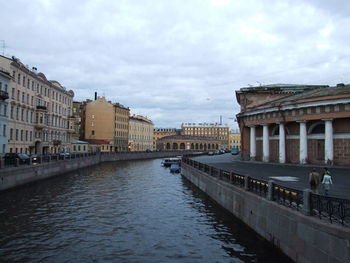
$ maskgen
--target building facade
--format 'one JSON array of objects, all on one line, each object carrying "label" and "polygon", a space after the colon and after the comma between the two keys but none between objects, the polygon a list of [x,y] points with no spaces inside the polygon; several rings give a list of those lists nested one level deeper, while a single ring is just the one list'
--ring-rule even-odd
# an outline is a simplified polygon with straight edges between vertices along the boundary
[{"label": "building facade", "polygon": [[34,153],[39,154],[56,153],[62,151],[68,151],[70,147],[71,130],[69,128],[69,117],[71,114],[73,97],[74,95],[73,91],[67,90],[57,81],[49,81],[43,73],[37,73],[37,69],[34,67],[30,69],[14,57],[11,58],[0,56],[0,67],[4,68],[7,72],[11,72],[11,78],[8,89],[9,96],[8,103],[8,151],[13,152],[32,154]]},{"label": "building facade", "polygon": [[153,122],[149,119],[143,116],[137,115],[132,115],[134,116],[130,116],[129,123],[129,150],[132,151],[140,151],[153,150],[153,146],[154,128]]},{"label": "building facade", "polygon": [[158,140],[164,137],[169,136],[176,135],[180,135],[177,130],[176,128],[154,128],[153,146],[154,151],[155,150],[160,148],[161,147],[157,147],[157,144]]},{"label": "building facade", "polygon": [[242,158],[267,162],[329,164],[350,165],[350,85],[339,84],[335,87],[323,86],[277,85],[244,88],[236,92],[237,100],[241,107],[241,111],[237,116],[242,136]]},{"label": "building facade", "polygon": [[232,148],[241,149],[241,136],[239,130],[231,130],[229,134],[229,148],[232,149]]},{"label": "building facade", "polygon": [[130,109],[116,103],[114,104],[110,101],[106,101],[105,97],[96,97],[95,101],[87,100],[86,102],[82,102],[80,108],[81,116],[80,139],[88,141],[91,140],[103,140],[104,149],[107,144],[109,148],[108,151],[128,151],[129,116]]},{"label": "building facade", "polygon": [[219,141],[219,148],[228,148],[229,146],[229,127],[226,125],[221,124],[217,123],[183,123],[181,127],[182,129],[182,135],[197,136],[208,137],[213,138]]},{"label": "building facade", "polygon": [[129,133],[129,123],[130,109],[118,103],[114,103],[115,121],[115,127],[114,133],[115,139],[114,143],[116,152],[117,151],[128,151]]},{"label": "building facade", "polygon": [[4,155],[8,150],[7,151],[8,137],[8,102],[7,102],[9,98],[8,89],[11,78],[10,72],[7,71],[1,68],[0,69],[0,157]]},{"label": "building facade", "polygon": [[220,140],[218,140],[214,138],[195,136],[183,135],[173,135],[171,136],[167,136],[160,139],[158,141],[159,150],[173,151],[184,150],[191,150],[206,151],[215,150],[219,149],[220,145]]}]

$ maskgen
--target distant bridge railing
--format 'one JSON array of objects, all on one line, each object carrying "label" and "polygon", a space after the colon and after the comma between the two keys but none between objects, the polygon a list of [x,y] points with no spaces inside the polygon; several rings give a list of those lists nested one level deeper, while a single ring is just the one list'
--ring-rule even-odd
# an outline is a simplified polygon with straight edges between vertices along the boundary
[{"label": "distant bridge railing", "polygon": [[201,171],[210,176],[251,192],[269,200],[304,213],[304,214],[317,217],[321,219],[326,219],[331,223],[337,223],[348,228],[350,225],[350,200],[320,195],[311,193],[311,191],[307,189],[303,191],[279,185],[272,181],[268,181],[254,178],[236,173],[232,171],[228,171],[196,161],[185,156],[181,159],[183,163]]}]

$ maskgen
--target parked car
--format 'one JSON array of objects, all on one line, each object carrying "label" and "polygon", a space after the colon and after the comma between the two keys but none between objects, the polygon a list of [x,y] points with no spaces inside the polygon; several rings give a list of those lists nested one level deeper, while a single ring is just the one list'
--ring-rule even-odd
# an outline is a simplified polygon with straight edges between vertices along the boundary
[{"label": "parked car", "polygon": [[19,153],[6,153],[4,157],[6,166],[7,165],[15,165],[16,163],[16,159],[19,159],[19,164],[29,164],[29,160],[30,158],[27,154]]},{"label": "parked car", "polygon": [[238,155],[239,153],[239,149],[234,147],[234,148],[231,149],[231,154],[234,155]]},{"label": "parked car", "polygon": [[38,163],[40,163],[40,159],[38,155],[36,154],[32,154],[30,157],[32,158],[32,162],[33,164]]},{"label": "parked car", "polygon": [[66,159],[70,157],[70,153],[68,152],[62,152],[60,153],[59,154],[59,159],[63,159],[66,158]]},{"label": "parked car", "polygon": [[208,154],[209,155],[214,155],[214,152],[213,151],[209,151]]}]

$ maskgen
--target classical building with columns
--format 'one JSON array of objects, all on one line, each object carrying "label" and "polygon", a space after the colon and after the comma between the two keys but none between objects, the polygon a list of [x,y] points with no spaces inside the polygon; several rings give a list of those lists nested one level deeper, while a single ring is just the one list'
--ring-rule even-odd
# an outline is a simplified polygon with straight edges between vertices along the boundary
[{"label": "classical building with columns", "polygon": [[311,85],[273,85],[243,88],[235,92],[237,100],[241,107],[241,112],[236,116],[240,127],[241,135],[242,158],[246,160],[254,160],[266,162],[293,163],[302,163],[346,165],[350,165],[350,85],[339,84],[335,87]]}]

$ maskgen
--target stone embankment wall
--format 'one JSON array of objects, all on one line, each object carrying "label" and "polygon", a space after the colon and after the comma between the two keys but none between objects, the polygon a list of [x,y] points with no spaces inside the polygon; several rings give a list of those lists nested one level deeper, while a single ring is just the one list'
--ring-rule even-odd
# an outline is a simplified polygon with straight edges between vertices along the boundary
[{"label": "stone embankment wall", "polygon": [[[5,190],[54,176],[67,173],[79,169],[104,162],[117,161],[136,160],[169,157],[185,154],[182,152],[178,152],[138,152],[116,153],[107,153],[99,154],[72,159],[59,160],[40,164],[26,165],[21,165],[17,167],[0,168],[0,191]],[[190,154],[187,151],[186,154]]]},{"label": "stone embankment wall", "polygon": [[299,212],[271,201],[228,183],[211,176],[187,164],[182,163],[182,167],[181,174],[208,195],[219,204],[250,227],[260,235],[272,243],[277,247],[294,261],[299,263],[341,263],[350,262],[350,229],[342,226],[322,221],[317,218],[311,216],[307,216]]}]

